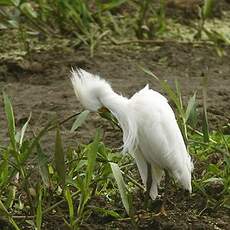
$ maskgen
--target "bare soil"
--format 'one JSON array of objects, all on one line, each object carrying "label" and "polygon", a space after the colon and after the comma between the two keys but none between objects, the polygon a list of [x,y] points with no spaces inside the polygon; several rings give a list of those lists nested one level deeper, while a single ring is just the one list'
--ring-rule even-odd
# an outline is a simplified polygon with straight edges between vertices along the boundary
[{"label": "bare soil", "polygon": [[[120,93],[129,97],[148,83],[155,90],[161,91],[155,80],[144,73],[138,66],[147,67],[162,79],[166,79],[172,85],[178,80],[185,103],[197,90],[198,104],[202,106],[202,83],[204,74],[208,77],[208,113],[211,130],[221,127],[230,122],[230,60],[230,49],[226,47],[227,56],[220,58],[212,47],[197,46],[173,43],[163,43],[162,45],[140,46],[129,45],[100,48],[92,59],[87,50],[75,50],[70,48],[33,53],[28,59],[19,62],[7,61],[0,61],[0,89],[6,91],[12,98],[16,119],[17,127],[21,127],[32,110],[31,131],[36,132],[51,119],[56,116],[61,120],[82,110],[75,96],[69,80],[70,67],[80,67],[98,74],[112,83],[113,88]],[[172,190],[167,207],[168,211],[168,217],[154,217],[141,210],[138,217],[140,229],[230,229],[230,217],[228,212],[224,209],[202,211],[205,207],[205,198],[198,194],[194,194],[190,198],[181,191]],[[121,133],[113,129],[111,125],[99,118],[96,114],[92,114],[84,125],[74,134],[69,131],[73,121],[67,123],[61,128],[65,146],[76,146],[80,143],[86,143],[92,139],[97,127],[101,127],[104,131],[104,140],[107,145],[113,148],[121,147]],[[83,228],[88,229],[128,229],[133,228],[128,220],[111,223],[111,220],[105,220],[96,216],[94,220]],[[50,155],[53,150],[54,136],[52,132],[42,141]],[[2,122],[0,131],[0,135],[3,141],[7,141],[6,132],[6,123]],[[0,110],[0,121],[5,120],[5,116],[1,105]],[[54,222],[54,228],[63,229],[54,218],[50,223]],[[142,195],[137,195],[138,205],[142,205]]]}]

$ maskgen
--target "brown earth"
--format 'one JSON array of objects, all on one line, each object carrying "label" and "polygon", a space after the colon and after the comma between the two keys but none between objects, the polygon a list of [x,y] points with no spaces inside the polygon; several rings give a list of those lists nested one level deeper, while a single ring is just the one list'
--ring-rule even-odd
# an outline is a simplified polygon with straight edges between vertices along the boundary
[{"label": "brown earth", "polygon": [[[183,99],[187,100],[197,90],[198,104],[201,105],[202,99],[202,76],[206,75],[208,79],[208,112],[210,125],[212,129],[226,125],[230,120],[229,114],[230,110],[230,49],[226,47],[227,56],[219,58],[214,49],[202,46],[195,46],[175,43],[171,44],[166,43],[159,46],[148,46],[104,47],[97,51],[95,56],[91,59],[88,51],[68,49],[36,53],[29,60],[20,62],[0,61],[0,89],[5,91],[12,99],[15,112],[17,127],[21,127],[32,110],[32,119],[30,123],[31,130],[36,132],[52,118],[56,116],[61,120],[82,110],[74,94],[68,77],[71,67],[80,67],[100,75],[112,83],[115,90],[129,97],[149,83],[152,88],[161,91],[155,80],[143,73],[139,66],[147,67],[162,79],[167,79],[172,86],[177,78],[181,88]],[[230,218],[227,211],[221,210],[217,212],[204,212],[198,217],[197,213],[203,209],[205,205],[202,197],[196,194],[188,200],[188,196],[184,196],[180,190],[172,195],[169,200],[177,205],[168,204],[169,212],[166,218],[154,218],[143,212],[140,216],[140,225],[142,229],[230,229]],[[62,126],[62,132],[65,146],[75,146],[79,143],[89,142],[93,137],[96,127],[101,127],[105,130],[103,139],[111,147],[119,147],[121,143],[121,134],[93,113],[88,119],[87,122],[74,134],[69,131],[73,122],[72,120]],[[54,136],[52,132],[42,141],[49,153],[53,151]],[[6,142],[6,124],[2,122],[0,132],[1,139]],[[125,221],[114,225],[114,228],[121,229],[132,227]],[[106,229],[103,223],[88,225],[87,229]],[[5,119],[2,105],[0,111],[0,120]]]}]

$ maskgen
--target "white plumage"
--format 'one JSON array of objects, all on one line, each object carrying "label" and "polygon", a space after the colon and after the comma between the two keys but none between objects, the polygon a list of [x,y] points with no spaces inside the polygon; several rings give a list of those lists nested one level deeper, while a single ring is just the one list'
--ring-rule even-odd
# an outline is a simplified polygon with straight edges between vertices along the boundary
[{"label": "white plumage", "polygon": [[115,93],[112,89],[109,83],[97,76],[89,73],[81,69],[77,69],[72,71],[71,79],[76,95],[83,106],[87,109],[93,111],[97,111],[103,107],[107,108],[117,119],[123,131],[123,151],[132,154],[137,164],[143,182],[146,187],[148,173],[147,164],[151,165],[152,185],[151,183],[150,195],[153,200],[158,194],[158,186],[163,177],[165,169],[170,174],[181,184],[183,188],[191,192],[192,191],[191,182],[191,173],[193,169],[193,165],[190,157],[187,151],[173,111],[169,105],[166,98],[159,93],[150,89],[148,85],[144,88],[135,94],[129,99]]}]

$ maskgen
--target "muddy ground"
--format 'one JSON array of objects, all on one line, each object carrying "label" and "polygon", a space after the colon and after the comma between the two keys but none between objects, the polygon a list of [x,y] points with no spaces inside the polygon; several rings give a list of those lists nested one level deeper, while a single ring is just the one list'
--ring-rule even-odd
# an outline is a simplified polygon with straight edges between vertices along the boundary
[{"label": "muddy ground", "polygon": [[[0,61],[0,90],[4,89],[12,99],[15,112],[17,127],[21,126],[26,120],[32,110],[31,130],[36,132],[51,119],[56,116],[61,120],[82,110],[75,96],[70,83],[69,74],[71,67],[80,67],[100,75],[112,83],[115,90],[129,97],[149,83],[152,88],[161,91],[155,80],[144,73],[138,66],[147,67],[162,79],[167,79],[172,86],[176,78],[180,85],[183,97],[185,101],[197,91],[199,106],[202,102],[202,83],[203,75],[208,76],[208,115],[211,129],[222,127],[230,121],[230,48],[224,51],[228,54],[220,59],[212,47],[197,46],[173,43],[163,43],[162,45],[140,46],[129,45],[125,46],[104,47],[97,51],[94,57],[90,58],[89,51],[82,49],[75,50],[70,48],[35,53],[25,60],[20,62],[10,61]],[[180,191],[173,190],[168,205],[169,212],[167,217],[155,218],[143,213],[140,217],[140,226],[144,229],[230,229],[230,218],[227,210],[218,210],[214,212],[203,212],[200,216],[196,215],[205,207],[204,198],[196,194],[189,198]],[[86,143],[92,139],[97,127],[102,127],[104,131],[104,140],[107,145],[115,148],[121,146],[121,134],[113,129],[110,124],[104,121],[95,114],[89,117],[87,122],[74,134],[69,132],[73,121],[69,121],[61,128],[65,146],[76,146],[80,143]],[[42,141],[48,153],[53,151],[54,136],[52,133]],[[113,224],[114,228],[110,225],[107,229],[130,229],[131,225],[126,221]],[[106,229],[107,224],[95,222],[86,226],[86,229]],[[6,133],[6,125],[4,121],[1,125],[0,134],[3,142],[7,140]],[[0,117],[1,123],[4,118],[3,107],[0,106]]]},{"label": "muddy ground", "polygon": [[[74,94],[69,78],[71,67],[80,67],[92,72],[99,74],[111,83],[114,89],[124,95],[129,97],[149,83],[152,88],[161,92],[161,90],[155,79],[145,74],[138,66],[146,67],[155,73],[159,78],[168,80],[169,84],[173,86],[175,81],[178,80],[182,93],[183,98],[187,103],[187,99],[197,91],[198,107],[202,105],[202,89],[203,75],[208,76],[208,101],[207,99],[210,127],[212,129],[222,127],[229,122],[230,100],[230,60],[229,62],[230,49],[225,50],[228,55],[221,58],[220,59],[213,48],[197,47],[190,45],[164,44],[161,46],[154,46],[154,45],[142,47],[134,46],[128,48],[126,47],[101,48],[92,59],[87,50],[81,50],[65,49],[33,54],[30,60],[26,60],[18,62],[12,61],[4,61],[0,62],[0,87],[6,91],[12,98],[18,127],[23,124],[31,111],[33,115],[31,122],[31,126],[39,128],[49,120],[57,115],[61,120],[73,114],[82,110]],[[69,131],[72,122],[65,124],[63,128],[64,135],[67,135],[66,144],[90,140],[97,126],[105,125],[96,115],[93,115],[77,135],[71,138]],[[105,140],[114,147],[120,142],[113,133],[106,133]],[[5,116],[1,107],[0,114],[1,119]],[[2,137],[6,133],[4,129],[0,130]],[[51,140],[47,140],[47,147],[49,147]],[[106,124],[107,129],[111,129],[110,125]]]}]

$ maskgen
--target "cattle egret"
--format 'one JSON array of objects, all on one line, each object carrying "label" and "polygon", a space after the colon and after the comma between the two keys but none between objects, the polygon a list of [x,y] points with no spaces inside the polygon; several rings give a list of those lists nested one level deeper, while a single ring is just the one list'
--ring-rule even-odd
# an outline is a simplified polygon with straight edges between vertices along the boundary
[{"label": "cattle egret", "polygon": [[[76,96],[85,109],[92,111],[102,111],[106,109],[110,111],[116,118],[123,132],[123,152],[128,152],[134,157],[142,180],[150,197],[154,200],[158,194],[158,187],[164,175],[171,174],[182,186],[182,187],[190,192],[192,191],[191,180],[191,175],[193,168],[193,164],[187,150],[173,111],[164,96],[150,88],[147,84],[143,89],[136,93],[129,99],[114,92],[112,88],[108,82],[96,75],[91,74],[81,69],[77,69],[71,71],[71,79]],[[165,214],[163,206],[162,208],[162,214]],[[168,183],[168,180],[164,180]]]}]

